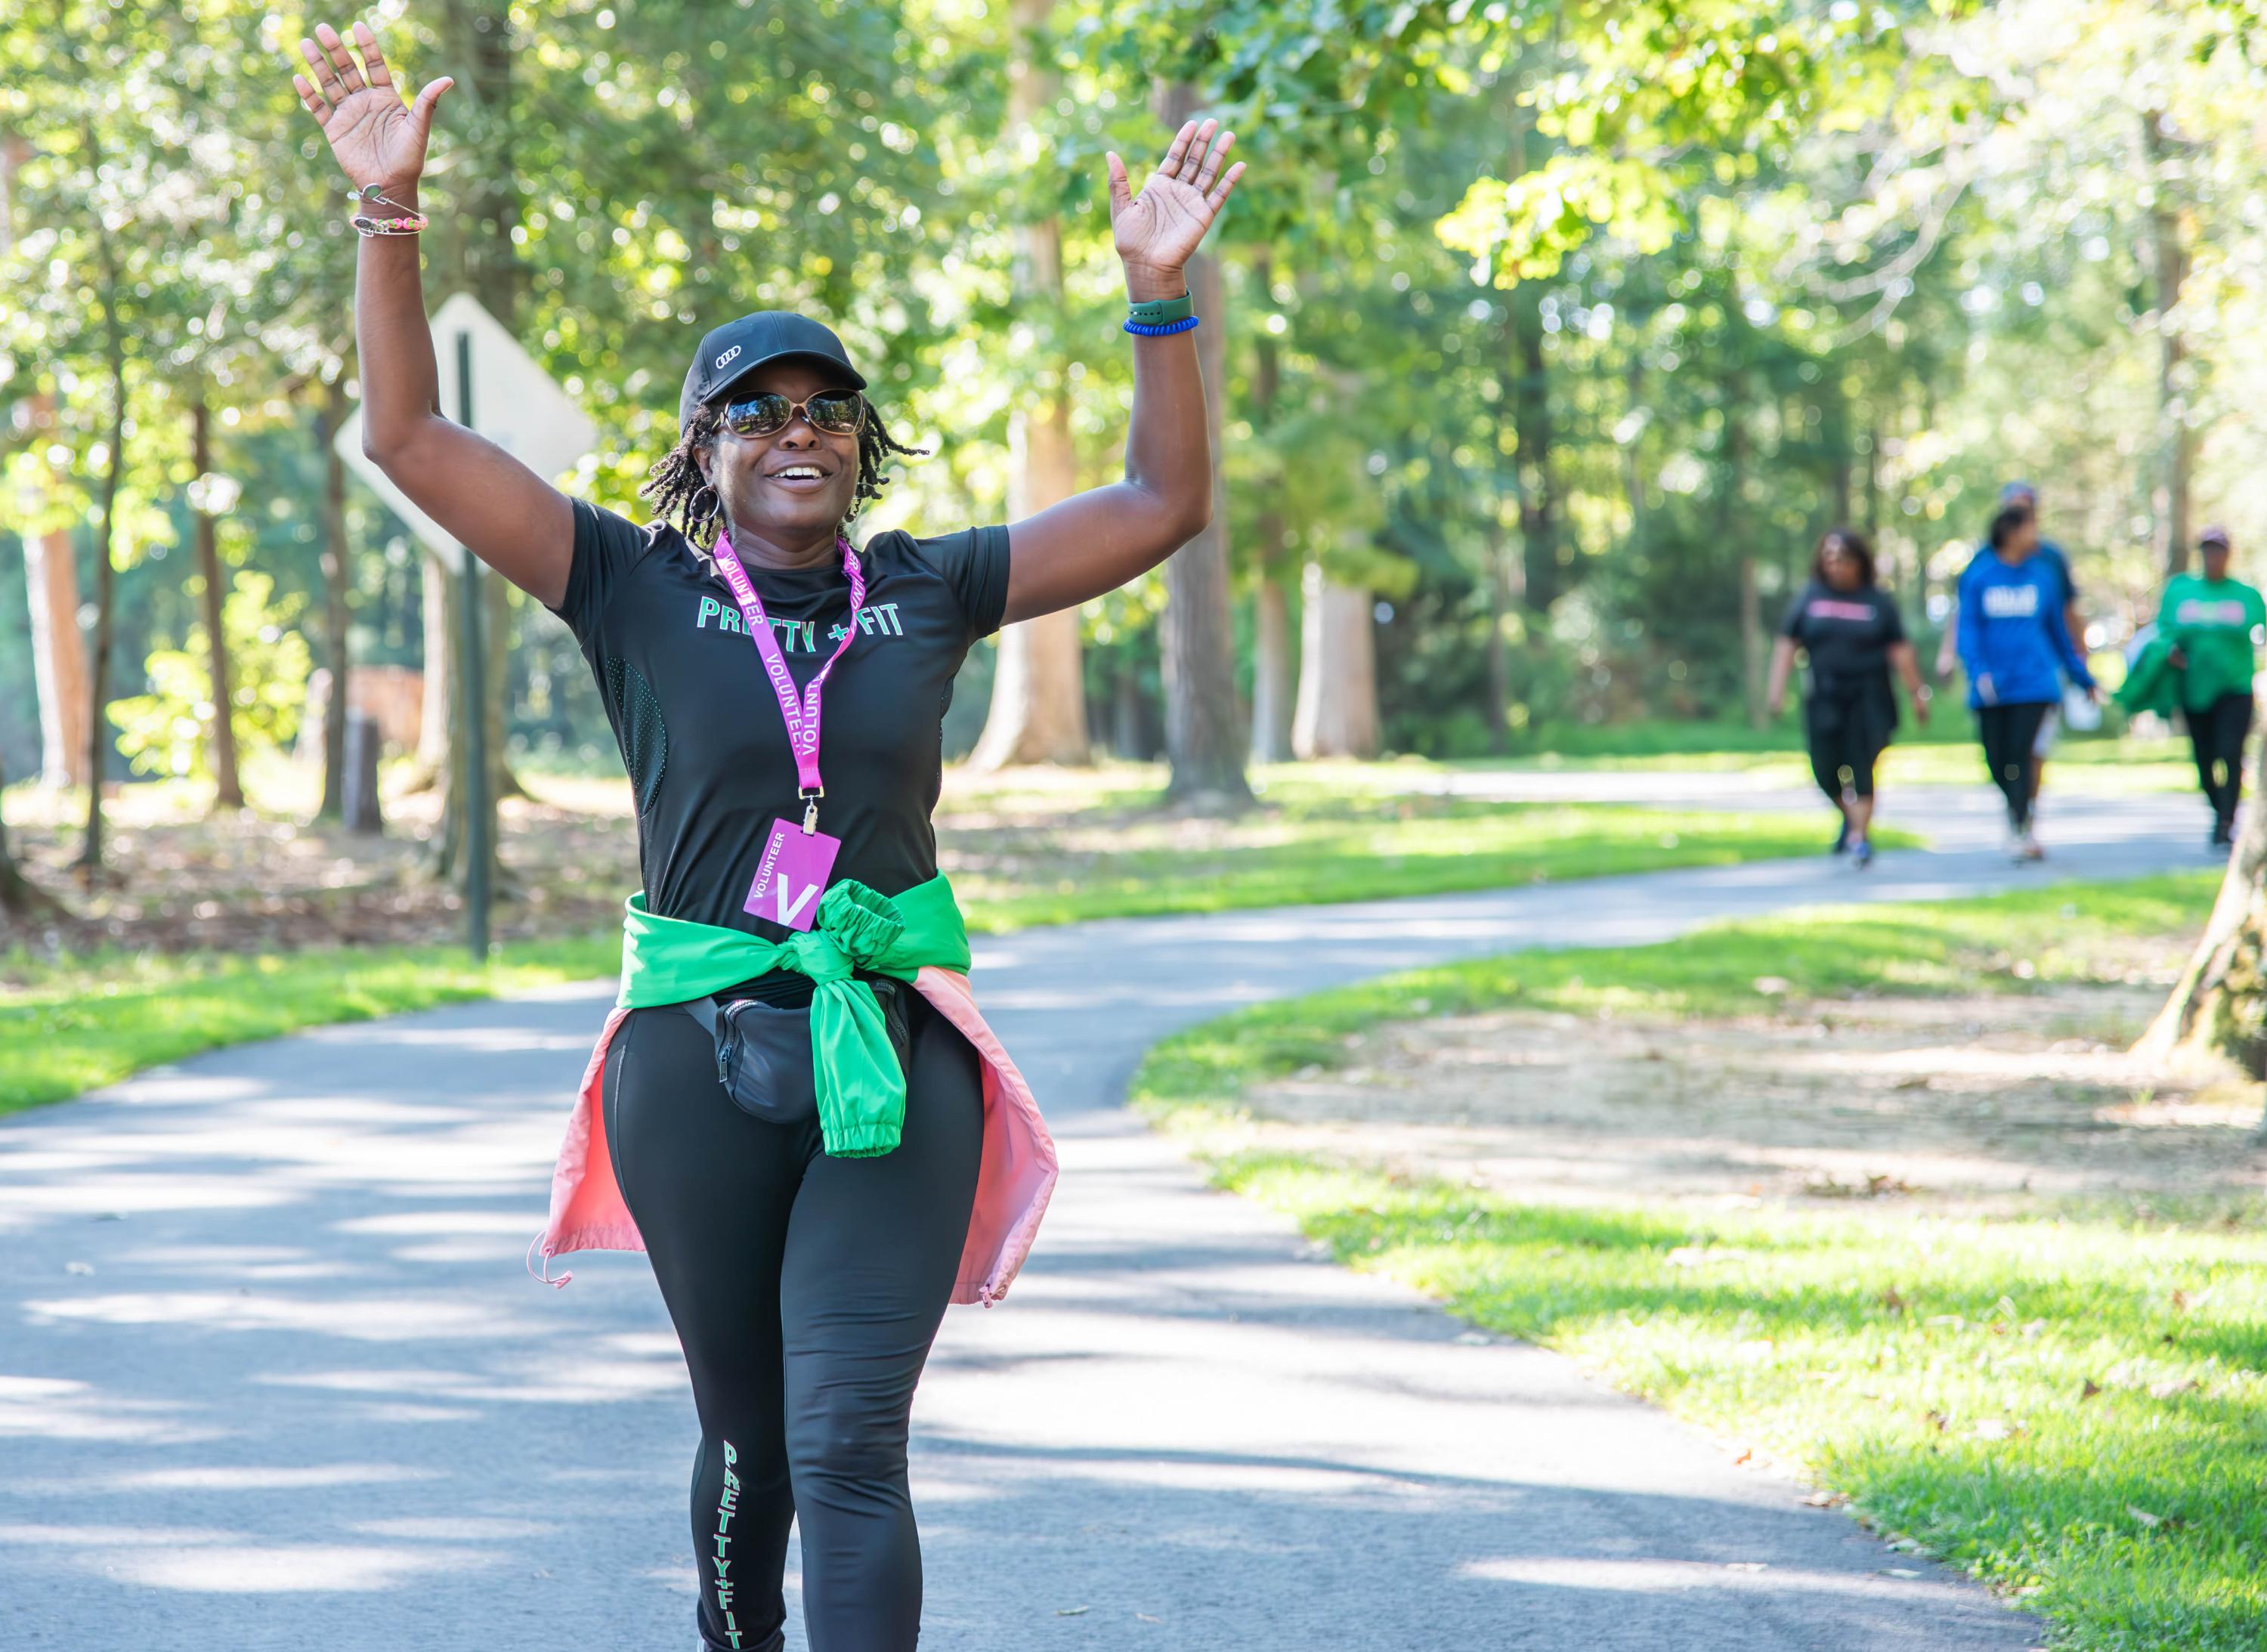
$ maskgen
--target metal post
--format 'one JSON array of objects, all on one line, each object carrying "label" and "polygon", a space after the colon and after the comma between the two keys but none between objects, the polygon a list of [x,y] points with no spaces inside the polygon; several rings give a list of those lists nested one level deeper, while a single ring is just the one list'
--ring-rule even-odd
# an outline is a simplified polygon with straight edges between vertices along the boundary
[{"label": "metal post", "polygon": [[[466,548],[460,547],[462,563],[460,591],[464,617],[463,640],[466,747],[463,769],[466,867],[466,899],[468,945],[475,961],[485,962],[488,953],[491,853],[487,808],[488,771],[485,747],[486,731],[480,561]],[[459,331],[455,338],[459,381],[459,423],[469,430],[473,428],[472,390],[472,341],[469,331]]]}]

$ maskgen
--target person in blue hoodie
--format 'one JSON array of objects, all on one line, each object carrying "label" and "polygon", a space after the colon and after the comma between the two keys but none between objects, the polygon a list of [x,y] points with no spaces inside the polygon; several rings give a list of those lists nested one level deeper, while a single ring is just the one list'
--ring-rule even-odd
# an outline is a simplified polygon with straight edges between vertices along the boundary
[{"label": "person in blue hoodie", "polygon": [[1958,653],[1970,685],[1968,701],[1976,716],[1988,770],[2007,801],[2010,853],[2018,861],[2044,858],[2032,829],[2029,775],[2032,749],[2044,716],[2062,699],[2058,668],[2099,700],[2100,691],[2071,636],[2064,615],[2065,584],[2038,552],[2039,534],[2035,508],[2025,500],[2005,503],[1992,521],[1988,547],[1975,557],[1958,582]]}]

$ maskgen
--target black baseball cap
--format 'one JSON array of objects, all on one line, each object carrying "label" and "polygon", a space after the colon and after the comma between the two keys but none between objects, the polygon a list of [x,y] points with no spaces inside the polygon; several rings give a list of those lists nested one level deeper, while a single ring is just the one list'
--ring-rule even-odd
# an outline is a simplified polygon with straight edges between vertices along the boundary
[{"label": "black baseball cap", "polygon": [[736,381],[758,367],[786,359],[806,359],[829,365],[853,387],[863,392],[867,381],[855,370],[839,337],[825,325],[792,311],[767,311],[752,313],[713,329],[703,337],[689,369],[680,397],[680,428],[689,424],[697,408],[717,399]]}]

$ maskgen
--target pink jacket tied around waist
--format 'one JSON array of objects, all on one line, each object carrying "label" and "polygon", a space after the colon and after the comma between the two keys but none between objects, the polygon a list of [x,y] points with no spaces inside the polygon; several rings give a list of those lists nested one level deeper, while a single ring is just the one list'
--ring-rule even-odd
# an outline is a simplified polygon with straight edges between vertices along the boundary
[{"label": "pink jacket tied around waist", "polygon": [[[932,966],[921,968],[913,984],[924,998],[959,1030],[982,1058],[984,1117],[981,1166],[971,1219],[951,1302],[990,1305],[1002,1297],[1028,1255],[1057,1178],[1057,1156],[1030,1088],[979,1011],[965,974]],[[586,1068],[554,1171],[548,1222],[530,1251],[541,1250],[544,1281],[563,1287],[574,1275],[549,1276],[552,1258],[588,1248],[642,1251],[645,1247],[619,1188],[605,1137],[601,1090],[609,1046],[629,1009],[612,1008]]]}]

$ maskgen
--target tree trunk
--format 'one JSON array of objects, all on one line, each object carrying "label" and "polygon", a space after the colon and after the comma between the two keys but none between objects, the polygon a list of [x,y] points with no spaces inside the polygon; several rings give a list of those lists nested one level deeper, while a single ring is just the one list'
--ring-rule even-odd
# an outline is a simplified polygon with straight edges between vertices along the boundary
[{"label": "tree trunk", "polygon": [[1303,616],[1301,672],[1292,738],[1293,752],[1302,760],[1339,757],[1375,758],[1379,745],[1372,595],[1331,582],[1318,563],[1309,562],[1302,575]]},{"label": "tree trunk", "polygon": [[1509,554],[1502,521],[1492,516],[1485,527],[1486,575],[1489,603],[1489,630],[1486,659],[1487,716],[1492,750],[1500,754],[1508,748],[1510,731],[1511,694],[1508,629],[1518,606],[1516,565]]},{"label": "tree trunk", "polygon": [[[509,8],[492,0],[447,0],[441,28],[458,70],[456,131],[471,163],[457,170],[457,209],[436,246],[435,264],[452,289],[469,290],[507,329],[514,330],[527,279],[510,239],[521,216],[514,163],[513,64]],[[442,825],[434,860],[437,871],[463,882],[471,873],[460,852],[466,825],[460,816],[464,788],[454,783],[469,736],[462,719],[463,579],[444,569],[427,572],[426,710],[419,746],[419,760],[444,789]],[[510,603],[500,577],[482,576],[482,716],[488,782],[484,789],[485,839],[493,855],[497,840],[493,812],[499,798],[525,793],[504,761],[504,733],[510,669]],[[435,681],[435,662],[448,661],[444,681]]]},{"label": "tree trunk", "polygon": [[[1258,515],[1253,557],[1258,569],[1251,750],[1254,762],[1279,763],[1290,758],[1295,675],[1288,587],[1288,570],[1284,518],[1272,496]],[[1256,334],[1252,397],[1256,419],[1273,440],[1280,384],[1280,350],[1273,335],[1263,329]],[[1272,261],[1264,249],[1253,255],[1251,267],[1254,289],[1265,301],[1272,290]],[[1268,485],[1273,495],[1288,485],[1280,457]]]},{"label": "tree trunk", "polygon": [[1855,467],[1851,433],[1850,407],[1840,385],[1830,376],[1822,408],[1822,439],[1827,450],[1829,527],[1851,527]]},{"label": "tree trunk", "polygon": [[1148,713],[1144,702],[1139,670],[1128,649],[1121,649],[1112,677],[1111,716],[1113,750],[1119,757],[1130,760],[1146,760],[1150,756]]},{"label": "tree trunk", "polygon": [[1553,436],[1538,289],[1533,282],[1522,281],[1508,295],[1517,358],[1513,365],[1516,465],[1526,599],[1531,612],[1546,612],[1560,591],[1558,507],[1552,467]]},{"label": "tree trunk", "polygon": [[[1080,649],[1080,615],[1067,609],[1007,627],[1001,634],[987,722],[968,761],[980,771],[1021,763],[1083,764],[1089,757]],[[1057,388],[1039,406],[1017,406],[1010,417],[1009,518],[1019,520],[1069,496],[1076,488],[1075,454],[1071,430],[1069,380],[1059,347],[1048,350]],[[1043,43],[1055,0],[1011,0],[1016,55],[1009,83],[1009,144],[1023,146],[1036,117],[1051,106],[1059,92],[1059,77],[1049,66]],[[1019,306],[1043,322],[1043,335],[1058,341],[1063,297],[1060,223],[1052,217],[1014,225],[1013,280]]]},{"label": "tree trunk", "polygon": [[441,784],[449,763],[451,708],[454,692],[452,666],[455,633],[451,625],[455,611],[451,572],[439,557],[428,551],[420,557],[422,583],[422,676],[420,733],[415,756],[415,777],[411,789],[421,790]]},{"label": "tree trunk", "polygon": [[1752,728],[1761,730],[1768,726],[1769,719],[1765,702],[1767,684],[1766,636],[1762,617],[1757,565],[1753,554],[1742,554],[1739,560],[1740,614],[1744,698],[1748,721]]},{"label": "tree trunk", "polygon": [[[24,536],[27,604],[41,735],[41,781],[45,784],[61,789],[85,783],[86,736],[84,719],[88,696],[84,642],[79,625],[79,596],[72,532],[65,526]],[[34,431],[52,429],[55,418],[52,399],[42,393],[29,399]],[[62,478],[45,471],[48,485],[58,494],[64,489]]]},{"label": "tree trunk", "polygon": [[315,433],[325,466],[322,522],[321,569],[325,585],[325,644],[333,686],[325,706],[322,734],[323,782],[319,819],[343,819],[345,811],[346,740],[351,677],[349,646],[352,562],[346,526],[344,462],[335,451],[334,437],[348,414],[344,372],[325,390],[316,412]]},{"label": "tree trunk", "polygon": [[[92,666],[88,674],[85,724],[87,810],[82,849],[77,863],[84,885],[94,887],[104,863],[103,784],[106,756],[111,745],[107,716],[107,675],[114,628],[114,598],[115,578],[113,558],[117,501],[123,473],[127,393],[123,339],[116,309],[119,278],[114,253],[107,232],[98,219],[97,237],[106,335],[106,362],[113,400],[96,548],[97,583],[95,634]],[[90,131],[86,141],[91,155],[96,149]]]},{"label": "tree trunk", "polygon": [[[203,588],[202,606],[208,637],[210,685],[214,708],[210,735],[212,760],[216,786],[215,807],[241,809],[244,805],[233,726],[233,686],[224,613],[226,591],[216,547],[216,522],[206,502],[194,509],[195,557]],[[204,384],[197,384],[192,410],[192,466],[201,481],[211,474],[210,414]]]},{"label": "tree trunk", "polygon": [[486,698],[485,747],[488,760],[489,796],[492,803],[528,795],[508,760],[507,740],[510,700],[510,656],[513,633],[512,585],[502,576],[484,569],[480,587],[484,599],[483,686]]},{"label": "tree trunk", "polygon": [[[2216,1055],[2234,1059],[2254,1080],[2267,1077],[2267,740],[2256,747],[2249,779],[2253,802],[2231,853],[2212,914],[2175,988],[2131,1054],[2155,1065],[2175,1067],[2201,1063]],[[2263,1117],[2258,1134],[2267,1141],[2267,1117]]]},{"label": "tree trunk", "polygon": [[[1170,774],[1168,794],[1176,800],[1217,800],[1218,807],[1242,808],[1252,801],[1244,768],[1246,727],[1237,704],[1228,586],[1227,511],[1222,470],[1222,432],[1225,391],[1223,283],[1216,257],[1200,251],[1186,266],[1194,312],[1204,319],[1194,335],[1206,399],[1211,455],[1213,512],[1210,523],[1165,564],[1168,602],[1161,621],[1162,664],[1166,701],[1166,742]],[[1158,111],[1165,125],[1176,130],[1200,106],[1193,86],[1178,82],[1161,89]]]},{"label": "tree trunk", "polygon": [[1252,709],[1252,760],[1262,764],[1288,761],[1293,754],[1292,732],[1295,712],[1295,666],[1287,583],[1280,572],[1271,569],[1262,579],[1256,592],[1254,682]]},{"label": "tree trunk", "polygon": [[2153,225],[2156,327],[2160,345],[2160,473],[2152,496],[2161,562],[2168,577],[2187,570],[2191,542],[2190,520],[2194,442],[2187,400],[2184,341],[2175,313],[2182,298],[2190,261],[2166,164],[2187,146],[2167,135],[2161,114],[2144,113],[2144,143],[2153,186]]},{"label": "tree trunk", "polygon": [[72,534],[67,528],[28,535],[24,541],[31,635],[42,741],[42,780],[58,788],[87,783],[85,711],[88,701],[85,650],[78,617],[79,600]]},{"label": "tree trunk", "polygon": [[[982,772],[1026,763],[1082,764],[1089,760],[1080,642],[1080,613],[1074,607],[1009,626],[1000,633],[992,696],[986,725],[968,761]],[[1018,520],[1069,496],[1076,488],[1067,390],[1042,410],[1018,410],[1011,418],[1009,517]],[[1058,248],[1049,223],[1045,251],[1052,259]],[[1060,293],[1060,264],[1055,265],[1056,293]]]},{"label": "tree trunk", "polygon": [[[1506,365],[1512,384],[1515,440],[1515,475],[1519,501],[1525,600],[1532,613],[1545,613],[1561,591],[1559,507],[1552,471],[1553,430],[1539,285],[1531,280],[1515,281],[1506,298],[1515,359]],[[1536,166],[1538,143],[1530,111],[1515,110],[1511,116],[1518,124],[1513,149],[1515,172],[1522,175]]]},{"label": "tree trunk", "polygon": [[[30,881],[24,875],[12,855],[6,831],[4,813],[0,813],[0,917],[18,921],[61,912],[61,905]],[[4,768],[0,767],[0,796],[4,796],[6,782]]]}]

